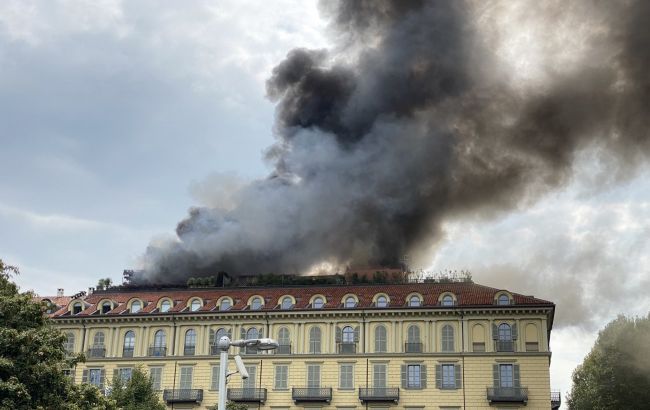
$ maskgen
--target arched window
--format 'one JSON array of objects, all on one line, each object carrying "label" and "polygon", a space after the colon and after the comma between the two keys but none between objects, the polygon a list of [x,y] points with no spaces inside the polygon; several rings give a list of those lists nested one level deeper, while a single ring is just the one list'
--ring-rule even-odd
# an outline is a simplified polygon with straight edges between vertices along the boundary
[{"label": "arched window", "polygon": [[196,334],[195,330],[192,329],[188,329],[185,334],[184,349],[184,355],[194,355],[195,353],[196,341]]},{"label": "arched window", "polygon": [[375,328],[375,353],[382,353],[387,352],[387,333],[386,328],[382,325],[380,325]]},{"label": "arched window", "polygon": [[135,344],[135,333],[130,330],[125,333],[123,344],[123,357],[133,357],[134,350]]},{"label": "arched window", "polygon": [[503,323],[498,326],[498,337],[500,341],[512,341],[512,329],[510,325],[505,323]]},{"label": "arched window", "polygon": [[105,337],[104,333],[100,331],[101,332],[96,332],[93,338],[93,346],[102,347],[103,345],[104,347]]},{"label": "arched window", "polygon": [[452,325],[443,325],[441,334],[442,338],[442,352],[452,352],[455,350],[454,345],[454,331]]},{"label": "arched window", "polygon": [[261,298],[257,297],[254,297],[251,301],[250,306],[251,310],[260,310],[262,307],[262,303]]},{"label": "arched window", "polygon": [[421,300],[419,296],[417,295],[413,295],[409,298],[408,305],[410,307],[420,307],[421,305]]},{"label": "arched window", "polygon": [[154,336],[154,347],[158,347],[161,348],[166,346],[166,336],[164,331],[162,330],[157,330]]},{"label": "arched window", "polygon": [[230,309],[231,307],[231,302],[229,298],[223,298],[220,303],[219,311],[225,311]]},{"label": "arched window", "polygon": [[77,302],[73,304],[73,314],[77,314],[81,312],[82,310],[82,304],[81,302]]},{"label": "arched window", "polygon": [[318,309],[320,309],[324,307],[324,300],[321,296],[317,297],[313,300],[313,305],[312,303],[313,308]]},{"label": "arched window", "polygon": [[142,306],[141,302],[138,300],[136,300],[132,302],[130,311],[132,312],[130,313],[137,313],[141,310]]},{"label": "arched window", "polygon": [[506,294],[501,294],[498,298],[498,305],[502,305],[500,306],[506,305],[510,305],[510,299],[508,295]]},{"label": "arched window", "polygon": [[75,337],[74,333],[70,332],[66,334],[66,340],[64,344],[64,348],[66,353],[70,354],[74,352]]},{"label": "arched window", "polygon": [[383,308],[388,307],[388,301],[387,297],[386,297],[382,295],[382,296],[377,297],[376,302],[376,306],[380,308]]},{"label": "arched window", "polygon": [[446,295],[442,298],[441,303],[441,305],[444,306],[453,306],[454,304],[454,300],[452,296],[450,295]]},{"label": "arched window", "polygon": [[342,331],[342,342],[345,343],[354,343],[354,329],[350,326],[345,326]]},{"label": "arched window", "polygon": [[107,301],[106,301],[102,303],[101,309],[101,313],[104,314],[108,313],[112,308],[112,306],[111,302]]},{"label": "arched window", "polygon": [[407,334],[407,339],[409,343],[420,343],[420,328],[416,325],[412,325],[408,327]]},{"label": "arched window", "polygon": [[246,333],[246,339],[255,339],[259,338],[259,332],[257,328],[252,327],[248,329],[248,330]]},{"label": "arched window", "polygon": [[281,309],[287,310],[285,309],[291,309],[293,305],[292,298],[288,296],[285,296],[282,300],[281,305]]},{"label": "arched window", "polygon": [[164,313],[169,311],[170,310],[172,306],[170,301],[168,300],[163,300],[160,306],[160,311]]},{"label": "arched window", "polygon": [[193,299],[190,305],[190,309],[193,313],[194,312],[198,311],[201,307],[201,301],[197,299]]},{"label": "arched window", "polygon": [[283,327],[279,329],[278,338],[278,343],[279,345],[277,349],[277,354],[287,354],[291,353],[291,348],[290,333],[288,328]]},{"label": "arched window", "polygon": [[354,308],[356,305],[356,300],[353,296],[349,296],[345,299],[344,306],[346,308]]},{"label": "arched window", "polygon": [[321,353],[321,330],[319,326],[314,326],[310,329],[309,336],[309,353]]}]

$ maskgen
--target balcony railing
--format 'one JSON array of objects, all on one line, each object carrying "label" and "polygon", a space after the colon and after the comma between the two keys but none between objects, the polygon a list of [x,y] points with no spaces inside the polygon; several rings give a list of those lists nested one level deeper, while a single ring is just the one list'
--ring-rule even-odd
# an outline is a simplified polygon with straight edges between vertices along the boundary
[{"label": "balcony railing", "polygon": [[363,402],[369,402],[390,401],[399,402],[399,388],[359,388],[359,400]]},{"label": "balcony railing", "polygon": [[498,340],[496,341],[495,342],[495,350],[498,352],[514,352],[515,350],[515,342],[513,341],[502,340]]},{"label": "balcony railing", "polygon": [[332,398],[332,388],[313,387],[297,388],[293,387],[292,390],[292,399],[296,402],[330,402]]},{"label": "balcony railing", "polygon": [[94,346],[89,348],[87,352],[87,356],[90,358],[104,358],[106,354],[106,348],[103,346]]},{"label": "balcony railing", "polygon": [[408,353],[422,353],[423,349],[423,343],[405,343],[405,352]]},{"label": "balcony railing", "polygon": [[275,348],[275,353],[278,354],[290,354],[291,352],[291,344],[280,344],[276,350]]},{"label": "balcony railing", "polygon": [[191,356],[195,355],[195,346],[185,346],[184,349],[184,353],[182,353],[186,356]]},{"label": "balcony railing", "polygon": [[337,352],[343,354],[356,353],[357,347],[356,343],[350,342],[344,342],[340,343],[337,343]]},{"label": "balcony railing", "polygon": [[528,389],[525,387],[487,387],[487,399],[490,403],[507,402],[513,402],[526,403],[528,400]]},{"label": "balcony railing", "polygon": [[149,347],[148,352],[148,356],[155,357],[162,357],[166,356],[166,347]]},{"label": "balcony railing", "polygon": [[561,395],[559,391],[552,391],[551,394],[551,406],[552,410],[555,410],[560,408],[561,404]]},{"label": "balcony railing", "polygon": [[134,348],[130,348],[126,347],[124,348],[123,349],[123,357],[133,357],[134,353]]},{"label": "balcony railing", "polygon": [[227,399],[236,402],[254,402],[265,403],[267,396],[267,389],[263,388],[229,388],[227,391]]},{"label": "balcony railing", "polygon": [[163,392],[163,399],[168,403],[200,403],[203,398],[203,389],[165,389]]}]

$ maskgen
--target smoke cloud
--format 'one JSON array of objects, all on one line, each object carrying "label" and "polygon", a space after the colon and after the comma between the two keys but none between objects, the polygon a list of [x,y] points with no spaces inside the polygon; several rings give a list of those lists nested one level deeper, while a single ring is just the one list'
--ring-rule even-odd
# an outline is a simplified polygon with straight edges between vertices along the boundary
[{"label": "smoke cloud", "polygon": [[416,263],[430,257],[431,246],[441,239],[443,223],[450,218],[481,215],[486,217],[533,203],[545,193],[566,183],[571,177],[576,156],[586,148],[599,153],[598,160],[618,178],[628,176],[649,156],[650,104],[650,3],[642,1],[612,2],[554,2],[342,1],[321,3],[322,14],[330,20],[335,46],[327,50],[294,49],[275,67],[266,85],[269,98],[277,103],[274,133],[278,141],[265,153],[274,170],[268,178],[247,184],[227,184],[227,199],[191,209],[187,218],[178,224],[176,240],[152,242],[143,258],[147,281],[183,282],[189,277],[224,271],[235,273],[305,273],[319,266],[396,265],[406,253]]}]

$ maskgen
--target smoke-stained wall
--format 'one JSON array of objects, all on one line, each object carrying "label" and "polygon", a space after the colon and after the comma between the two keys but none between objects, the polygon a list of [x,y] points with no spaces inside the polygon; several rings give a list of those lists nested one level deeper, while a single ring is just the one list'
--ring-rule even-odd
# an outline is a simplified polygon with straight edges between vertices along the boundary
[{"label": "smoke-stained wall", "polygon": [[[265,154],[275,170],[268,178],[245,185],[236,184],[225,202],[191,209],[188,217],[177,225],[177,241],[152,242],[143,258],[148,281],[183,282],[189,277],[218,271],[303,273],[322,265],[395,265],[407,253],[416,261],[423,260],[442,233],[441,225],[447,218],[493,214],[529,204],[545,193],[569,181],[576,154],[587,148],[596,150],[603,165],[624,176],[647,158],[649,145],[650,69],[650,3],[642,1],[618,2],[520,3],[517,13],[508,12],[508,2],[388,1],[322,2],[322,14],[330,20],[335,46],[328,50],[294,49],[273,71],[267,85],[268,97],[277,102],[274,145]],[[531,47],[541,44],[545,54],[536,68],[542,73],[533,78],[513,76],[503,57],[504,31],[524,29],[533,22],[549,27],[549,38],[531,38]],[[579,39],[577,47],[551,39],[558,21],[576,22],[558,28],[564,35]],[[554,56],[570,54],[567,65],[554,65]]]}]

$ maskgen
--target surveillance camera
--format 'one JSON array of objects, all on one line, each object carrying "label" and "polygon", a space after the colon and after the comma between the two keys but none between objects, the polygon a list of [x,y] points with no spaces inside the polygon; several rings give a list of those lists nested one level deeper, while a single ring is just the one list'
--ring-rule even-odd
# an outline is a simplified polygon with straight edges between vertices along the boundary
[{"label": "surveillance camera", "polygon": [[249,375],[241,358],[239,355],[235,355],[237,356],[234,356],[235,362],[237,369],[240,374],[241,378],[245,380],[249,378]]}]

